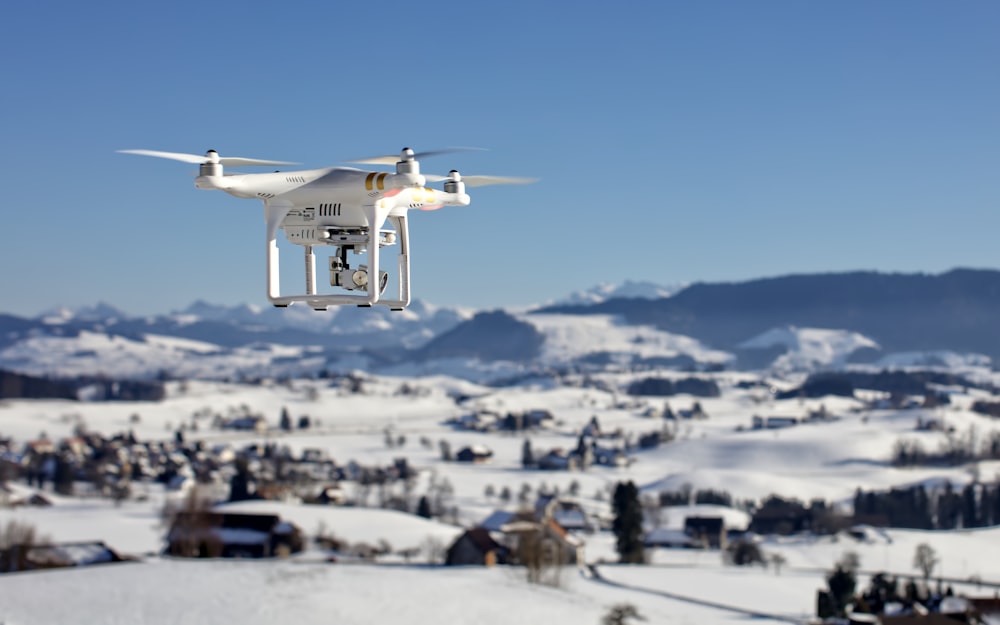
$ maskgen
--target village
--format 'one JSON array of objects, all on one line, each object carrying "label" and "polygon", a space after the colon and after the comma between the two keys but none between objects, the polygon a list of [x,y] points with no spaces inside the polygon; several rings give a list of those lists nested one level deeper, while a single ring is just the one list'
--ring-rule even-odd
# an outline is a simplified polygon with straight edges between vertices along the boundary
[{"label": "village", "polygon": [[[50,538],[16,516],[7,518],[0,569],[5,572],[160,558],[302,559],[337,564],[422,563],[435,566],[507,567],[524,570],[529,582],[557,585],[565,570],[579,570],[598,579],[617,561],[638,563],[713,553],[729,567],[765,567],[777,573],[790,567],[787,556],[769,546],[784,538],[840,539],[863,550],[879,527],[990,527],[1000,521],[1000,485],[975,481],[932,496],[914,492],[907,501],[929,502],[900,509],[901,489],[859,490],[850,509],[822,497],[739,497],[724,489],[687,486],[625,495],[632,483],[627,472],[648,464],[649,454],[691,441],[693,424],[710,424],[721,404],[693,397],[683,409],[648,396],[611,394],[606,409],[585,401],[589,418],[570,417],[542,402],[509,411],[467,394],[447,396],[452,409],[435,419],[436,427],[408,427],[404,420],[368,430],[367,441],[379,440],[380,452],[338,457],[322,444],[330,418],[293,413],[286,405],[270,412],[243,403],[224,409],[198,408],[176,423],[168,436],[155,436],[139,411],[127,417],[125,430],[110,435],[87,427],[85,417],[65,419],[69,436],[42,435],[30,440],[0,437],[0,508],[12,510],[50,507],[54,501],[106,501],[114,508],[145,503],[159,506],[159,548],[142,553],[122,552],[111,534],[89,542],[66,542]],[[816,571],[815,619],[846,618],[850,613],[875,610],[884,623],[923,623],[919,615],[958,610],[967,623],[997,610],[983,592],[962,604],[956,597],[969,581],[935,573],[933,564],[943,556],[924,543],[927,569],[863,571],[853,559],[836,558]],[[852,402],[825,397],[815,402],[798,402],[800,415],[760,416],[760,406],[744,409],[743,418],[726,420],[727,437],[799,427],[820,428],[851,418],[862,424],[874,410],[913,415],[912,432],[938,435],[947,431],[940,405],[918,398]],[[390,511],[451,526],[450,538],[403,545],[391,536],[357,541],[330,525],[315,524],[307,510],[334,509]],[[455,480],[504,467],[507,484],[485,483],[479,496],[456,492]],[[407,384],[382,392],[400,402],[426,400],[435,394]],[[340,402],[366,397],[364,384],[338,385]],[[304,394],[322,405],[323,391],[307,384]],[[971,497],[978,505],[962,506]]]}]

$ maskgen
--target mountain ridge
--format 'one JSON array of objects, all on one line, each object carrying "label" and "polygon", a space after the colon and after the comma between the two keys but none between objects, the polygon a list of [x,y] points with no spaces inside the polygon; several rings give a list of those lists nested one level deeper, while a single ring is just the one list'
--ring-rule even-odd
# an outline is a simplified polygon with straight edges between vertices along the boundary
[{"label": "mountain ridge", "polygon": [[1000,270],[959,268],[941,274],[861,272],[797,274],[732,283],[696,283],[670,297],[656,300],[612,300],[588,307],[547,307],[538,311],[571,314],[620,314],[628,323],[652,325],[666,331],[687,335],[720,349],[738,349],[741,342],[774,328],[790,326],[852,330],[877,341],[887,351],[921,351],[943,349],[987,354],[996,361],[1000,359]]},{"label": "mountain ridge", "polygon": [[[200,376],[308,375],[311,370],[375,369],[472,371],[501,361],[512,364],[504,371],[525,371],[567,367],[589,371],[605,367],[770,368],[776,372],[843,367],[850,363],[958,362],[987,366],[1000,358],[1000,270],[957,269],[940,274],[857,272],[790,275],[731,283],[697,283],[676,292],[639,282],[621,290],[598,286],[597,293],[639,293],[640,297],[619,297],[588,304],[472,312],[417,302],[405,312],[344,307],[321,314],[306,308],[280,310],[243,304],[227,306],[198,301],[181,310],[158,316],[129,317],[110,304],[101,303],[78,312],[62,308],[28,319],[0,313],[0,367],[28,374],[53,375],[114,374]],[[186,340],[211,344],[212,350],[194,349]],[[431,363],[451,361],[447,369]],[[882,358],[903,353],[905,358]]]}]

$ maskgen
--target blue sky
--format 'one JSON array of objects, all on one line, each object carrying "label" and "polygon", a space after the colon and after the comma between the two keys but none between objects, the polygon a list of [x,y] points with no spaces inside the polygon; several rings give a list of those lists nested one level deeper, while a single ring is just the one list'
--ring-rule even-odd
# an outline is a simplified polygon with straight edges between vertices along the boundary
[{"label": "blue sky", "polygon": [[3,89],[0,152],[5,194],[6,240],[0,248],[2,311],[23,314],[105,300],[138,315],[180,309],[194,301],[264,304],[263,215],[259,203],[193,188],[190,165],[115,153],[117,149],[138,148],[298,161],[313,168],[411,146],[419,150],[459,145],[490,149],[423,161],[423,171],[539,177],[537,185],[472,189],[473,206],[413,215],[413,294],[436,304],[482,308],[543,302],[604,281],[647,280],[662,283],[739,280],[790,273],[866,269],[939,272],[957,266],[1000,267],[1000,4],[993,2],[858,1],[550,2],[459,3],[453,2],[75,2],[5,2],[0,10]]}]

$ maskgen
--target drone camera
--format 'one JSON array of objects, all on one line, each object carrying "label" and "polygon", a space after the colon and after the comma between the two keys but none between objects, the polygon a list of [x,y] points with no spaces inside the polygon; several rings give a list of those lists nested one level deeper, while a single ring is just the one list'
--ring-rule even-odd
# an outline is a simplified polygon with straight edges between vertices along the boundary
[{"label": "drone camera", "polygon": [[[369,273],[367,265],[361,265],[356,269],[351,269],[337,257],[331,257],[330,262],[330,285],[350,290],[367,290],[369,282]],[[379,271],[379,294],[384,293],[387,287],[389,277],[387,271]]]}]

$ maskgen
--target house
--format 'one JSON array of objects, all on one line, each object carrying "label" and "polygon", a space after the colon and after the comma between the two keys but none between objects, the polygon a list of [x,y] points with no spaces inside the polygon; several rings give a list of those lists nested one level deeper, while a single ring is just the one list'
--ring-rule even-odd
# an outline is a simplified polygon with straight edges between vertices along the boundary
[{"label": "house", "polygon": [[570,460],[569,456],[565,450],[561,448],[556,448],[551,450],[536,460],[536,467],[543,470],[568,470],[570,465]]},{"label": "house", "polygon": [[266,431],[268,426],[266,420],[261,416],[247,415],[230,419],[222,425],[222,429],[228,429],[242,431],[253,431],[262,432]]},{"label": "house", "polygon": [[985,621],[989,623],[1000,623],[1000,595],[995,595],[991,597],[970,597],[966,599],[971,604],[971,608]]},{"label": "house", "polygon": [[242,557],[261,558],[296,553],[303,550],[304,542],[301,530],[292,523],[282,521],[278,515],[201,511],[180,511],[175,517],[168,533],[166,554],[183,557]]},{"label": "house", "polygon": [[726,534],[724,521],[722,517],[686,517],[684,524],[684,532],[699,544],[705,548],[722,549],[726,548]]},{"label": "house", "polygon": [[487,411],[479,411],[467,414],[451,419],[447,422],[456,428],[465,430],[474,431],[486,432],[495,430],[501,418],[499,414]]},{"label": "house", "polygon": [[553,518],[564,530],[590,533],[594,531],[594,525],[578,502],[568,499],[564,499],[549,495],[543,495],[538,497],[535,504],[535,511],[536,519]]},{"label": "house", "polygon": [[513,521],[518,513],[504,510],[496,510],[480,523],[480,527],[486,528],[489,532],[501,532],[503,527]]},{"label": "house", "polygon": [[504,541],[508,548],[511,562],[517,564],[519,559],[524,557],[524,548],[529,545],[541,547],[550,556],[550,560],[563,565],[584,564],[583,541],[573,536],[550,517],[539,520],[530,519],[530,512],[527,516],[520,514],[513,520],[502,528]]},{"label": "house", "polygon": [[503,430],[518,431],[540,428],[548,425],[548,423],[554,421],[554,416],[547,410],[540,410],[536,409],[521,413],[509,413],[504,417],[498,421],[498,427]]},{"label": "house", "polygon": [[468,462],[483,463],[488,461],[493,455],[493,451],[482,445],[475,445],[465,447],[456,453],[455,460],[462,462]]},{"label": "house", "polygon": [[92,542],[63,543],[39,545],[15,545],[0,551],[0,573],[33,570],[82,566],[126,561],[102,542]]},{"label": "house", "polygon": [[473,565],[490,566],[506,561],[507,549],[493,539],[488,529],[479,526],[467,530],[456,539],[448,549],[446,553],[445,564],[451,566]]},{"label": "house", "polygon": [[541,427],[547,423],[555,420],[553,415],[550,411],[543,409],[536,409],[527,411],[524,415],[525,424],[530,428]]},{"label": "house", "polygon": [[781,429],[795,426],[799,424],[799,419],[795,417],[778,416],[762,417],[754,415],[752,419],[752,428],[756,430],[763,429]]},{"label": "house", "polygon": [[622,449],[613,447],[606,447],[598,445],[595,442],[591,447],[594,463],[598,465],[616,467],[621,467],[628,466],[630,462],[628,456]]},{"label": "house", "polygon": [[523,509],[517,512],[498,510],[490,514],[478,527],[499,536],[496,540],[504,546],[505,562],[517,565],[525,547],[533,548],[540,546],[548,550],[550,556],[557,559],[560,564],[576,564],[584,562],[583,541],[573,536],[572,531],[593,531],[593,525],[577,502],[548,495],[538,497],[533,508]]},{"label": "house", "polygon": [[643,538],[644,547],[649,548],[679,548],[692,549],[701,547],[702,543],[695,539],[682,529],[659,527],[647,532]]},{"label": "house", "polygon": [[919,613],[912,613],[893,615],[883,615],[878,618],[876,622],[882,625],[958,625],[964,623],[977,623],[978,621],[973,619],[971,614],[944,614],[939,612]]}]

